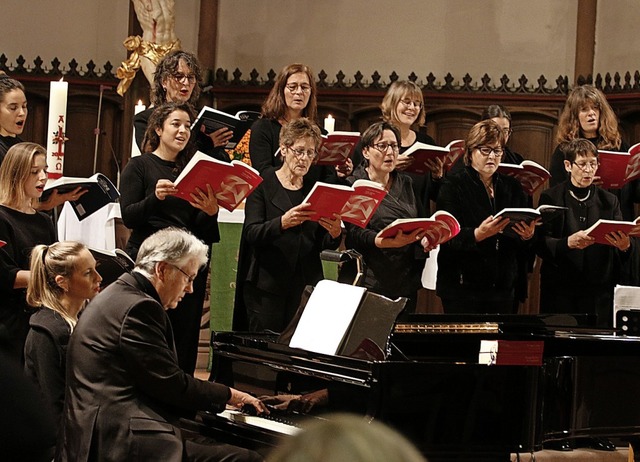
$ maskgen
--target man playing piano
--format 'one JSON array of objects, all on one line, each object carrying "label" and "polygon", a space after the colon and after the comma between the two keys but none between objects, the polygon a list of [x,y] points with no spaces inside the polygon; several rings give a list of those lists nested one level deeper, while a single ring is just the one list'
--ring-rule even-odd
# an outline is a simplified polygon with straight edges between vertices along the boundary
[{"label": "man playing piano", "polygon": [[95,297],[84,311],[70,340],[67,359],[67,391],[58,461],[149,461],[153,460],[174,461],[190,460],[209,461],[260,461],[262,456],[245,449],[209,441],[205,443],[185,440],[177,423],[182,413],[199,410],[220,411],[226,403],[235,407],[253,406],[258,413],[268,412],[264,404],[250,395],[220,384],[198,380],[183,372],[178,366],[171,325],[165,310],[174,308],[185,294],[193,290],[192,283],[198,271],[207,261],[207,246],[188,232],[174,228],[167,228],[152,235],[142,243],[133,273],[124,275]]}]

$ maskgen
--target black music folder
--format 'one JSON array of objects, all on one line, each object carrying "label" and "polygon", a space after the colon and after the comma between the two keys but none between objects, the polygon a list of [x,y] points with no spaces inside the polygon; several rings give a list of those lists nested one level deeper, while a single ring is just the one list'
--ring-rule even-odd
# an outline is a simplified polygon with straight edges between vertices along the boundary
[{"label": "black music folder", "polygon": [[[406,298],[401,297],[395,300],[365,290],[345,333],[335,354],[339,356],[345,356],[373,360],[382,360],[387,357],[389,349],[389,340],[397,317],[403,310],[407,302]],[[303,294],[300,305],[292,321],[282,333],[278,339],[278,343],[290,344],[309,300],[314,290],[313,286],[307,286]]]}]

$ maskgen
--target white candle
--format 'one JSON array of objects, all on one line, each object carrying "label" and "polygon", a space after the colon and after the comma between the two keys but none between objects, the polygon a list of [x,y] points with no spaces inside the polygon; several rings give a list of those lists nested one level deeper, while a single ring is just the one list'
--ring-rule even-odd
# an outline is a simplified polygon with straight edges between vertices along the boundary
[{"label": "white candle", "polygon": [[328,133],[332,133],[335,129],[335,119],[329,114],[324,120],[324,128]]},{"label": "white candle", "polygon": [[59,178],[63,175],[64,157],[64,147],[67,140],[66,133],[66,115],[68,88],[68,82],[61,81],[54,81],[50,82],[49,115],[48,120],[47,143],[47,157],[48,173],[49,179],[55,179]]},{"label": "white candle", "polygon": [[[134,127],[133,131],[131,156],[133,157],[141,155],[140,149],[139,148],[136,142],[136,138],[135,127]],[[139,100],[134,109],[134,115],[135,115],[145,110],[146,110],[146,106],[143,104],[141,100]]]}]

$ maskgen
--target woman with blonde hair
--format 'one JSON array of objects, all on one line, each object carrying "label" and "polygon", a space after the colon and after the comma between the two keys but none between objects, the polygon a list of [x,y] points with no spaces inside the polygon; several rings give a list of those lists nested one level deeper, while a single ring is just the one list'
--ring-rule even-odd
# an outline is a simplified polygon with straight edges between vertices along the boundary
[{"label": "woman with blonde hair", "polygon": [[[437,145],[434,139],[418,129],[425,123],[425,114],[424,99],[422,91],[418,85],[411,81],[402,80],[393,82],[389,87],[380,106],[383,120],[392,124],[398,128],[400,132],[399,154],[397,158],[396,170],[404,172],[414,159],[410,155],[402,154],[417,142],[433,145]],[[430,200],[436,200],[441,180],[444,174],[443,162],[439,161],[429,161],[429,171],[425,174],[406,172],[413,180],[413,186],[416,196],[428,211]],[[354,165],[358,166],[362,160],[362,146],[358,146],[354,155]]]},{"label": "woman with blonde hair", "polygon": [[36,210],[37,203],[42,194],[47,178],[46,149],[38,144],[23,142],[10,147],[0,169],[0,239],[6,243],[0,250],[0,296],[3,300],[0,309],[0,336],[5,335],[15,359],[22,359],[25,339],[29,328],[29,316],[33,310],[26,304],[26,290],[30,277],[30,265],[29,258],[32,248],[39,244],[51,244],[57,240],[54,225],[49,216]]},{"label": "woman with blonde hair", "polygon": [[45,400],[51,404],[56,424],[60,421],[64,402],[65,382],[66,346],[78,319],[78,314],[88,300],[92,299],[99,291],[102,279],[96,270],[96,262],[90,251],[81,243],[69,241],[56,243],[49,245],[38,245],[32,250],[30,268],[31,276],[27,290],[27,303],[34,308],[40,308],[29,318],[30,330],[27,336],[25,346],[25,372],[40,389]]},{"label": "woman with blonde hair", "polygon": [[[569,95],[559,119],[557,140],[559,144],[580,138],[588,139],[600,150],[620,151],[624,152],[628,150],[630,146],[622,140],[616,115],[601,91],[591,85],[583,85],[573,89]],[[618,197],[624,220],[632,220],[636,218],[634,204],[640,202],[640,180],[634,180],[621,188],[609,191]],[[552,155],[549,170],[552,176],[550,180],[550,187],[569,180],[564,164],[564,154],[558,145]],[[598,184],[599,177],[595,177],[594,182]]]}]

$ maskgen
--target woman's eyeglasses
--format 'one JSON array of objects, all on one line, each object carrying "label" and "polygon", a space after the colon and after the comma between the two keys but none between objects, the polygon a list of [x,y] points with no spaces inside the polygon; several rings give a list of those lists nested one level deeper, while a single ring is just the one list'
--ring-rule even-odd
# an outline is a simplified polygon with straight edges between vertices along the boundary
[{"label": "woman's eyeglasses", "polygon": [[398,143],[392,143],[380,142],[382,143],[377,143],[372,145],[375,149],[382,153],[385,153],[390,147],[394,153],[400,152],[399,151],[399,147]]},{"label": "woman's eyeglasses", "polygon": [[311,89],[310,85],[306,84],[297,84],[293,83],[291,84],[287,84],[285,87],[289,92],[294,93],[299,90],[303,93],[308,93],[312,90]]},{"label": "woman's eyeglasses", "polygon": [[581,163],[573,162],[573,164],[577,166],[580,170],[585,171],[593,171],[597,170],[599,166],[599,162],[589,162]]},{"label": "woman's eyeglasses", "polygon": [[401,99],[400,102],[407,108],[411,107],[412,105],[417,109],[421,109],[422,107],[422,102],[418,101],[413,101],[409,99]]},{"label": "woman's eyeglasses", "polygon": [[195,84],[197,78],[195,74],[189,74],[175,73],[170,75],[172,76],[172,77],[176,82],[181,83],[186,79],[189,84]]},{"label": "woman's eyeglasses", "polygon": [[480,146],[476,149],[481,153],[482,156],[487,157],[491,155],[493,153],[496,158],[501,158],[504,152],[502,148],[494,148],[486,146]]},{"label": "woman's eyeglasses", "polygon": [[288,147],[289,151],[297,158],[301,158],[306,157],[311,160],[315,159],[317,155],[317,151],[313,150],[295,149],[292,147]]}]

